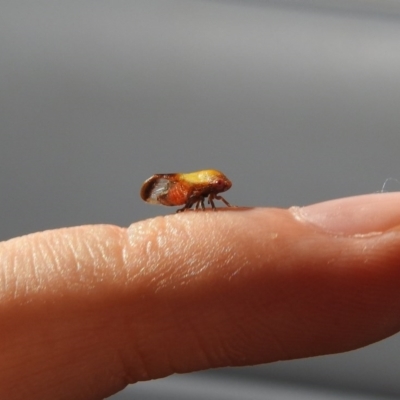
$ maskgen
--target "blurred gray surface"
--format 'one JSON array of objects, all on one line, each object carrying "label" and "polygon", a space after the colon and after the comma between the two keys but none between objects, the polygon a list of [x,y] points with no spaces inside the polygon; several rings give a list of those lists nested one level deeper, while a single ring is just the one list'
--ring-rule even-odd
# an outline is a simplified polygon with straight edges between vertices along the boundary
[{"label": "blurred gray surface", "polygon": [[219,377],[201,374],[175,375],[165,379],[136,384],[131,386],[124,391],[112,397],[112,400],[130,400],[134,399],[149,400],[156,400],[160,399],[167,400],[201,400],[205,399],[222,400],[263,400],[267,399],[280,400],[286,400],[290,399],[301,400],[340,400],[344,399],[351,400],[394,400],[399,397],[388,397],[380,395],[361,394],[301,385],[294,385],[289,383],[277,382],[273,382],[269,380],[239,379],[234,380],[227,377]]},{"label": "blurred gray surface", "polygon": [[[388,176],[400,179],[400,6],[395,1],[210,1],[144,1],[33,2],[0,2],[0,240],[49,228],[91,223],[111,223],[125,226],[134,221],[174,211],[141,203],[138,193],[142,182],[155,172],[188,171],[205,168],[221,168],[233,182],[233,187],[225,196],[232,204],[288,207],[351,195],[379,191]],[[226,371],[227,377],[267,380],[275,379],[361,392],[365,396],[400,395],[400,339],[396,336],[352,353]],[[219,372],[209,372],[209,384],[194,385],[198,391],[192,398],[212,398],[210,391],[215,384],[215,399],[227,398],[229,379]],[[153,388],[145,383],[126,390],[128,394],[143,391]],[[387,190],[400,190],[400,184],[392,180]],[[185,379],[171,381],[184,391]],[[164,384],[174,386],[165,380],[155,383],[162,393]],[[217,391],[224,385],[228,388],[224,395]]]}]

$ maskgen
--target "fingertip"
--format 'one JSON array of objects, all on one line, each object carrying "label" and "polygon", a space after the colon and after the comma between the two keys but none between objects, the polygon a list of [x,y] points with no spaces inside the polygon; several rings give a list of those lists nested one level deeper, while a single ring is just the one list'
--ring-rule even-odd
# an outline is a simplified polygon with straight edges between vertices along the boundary
[{"label": "fingertip", "polygon": [[400,192],[395,193],[377,193],[350,197],[328,201],[304,207],[292,207],[290,210],[297,220],[313,225],[324,231],[334,234],[352,235],[361,234],[372,234],[386,231],[400,224]]}]

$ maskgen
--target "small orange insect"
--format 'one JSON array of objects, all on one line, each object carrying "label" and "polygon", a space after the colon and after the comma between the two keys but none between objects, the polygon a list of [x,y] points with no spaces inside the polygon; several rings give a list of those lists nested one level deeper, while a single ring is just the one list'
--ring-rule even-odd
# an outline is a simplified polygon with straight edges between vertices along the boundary
[{"label": "small orange insect", "polygon": [[202,170],[196,172],[186,173],[155,174],[143,183],[140,194],[142,199],[148,203],[169,206],[175,206],[184,205],[184,207],[176,211],[181,212],[191,208],[194,204],[196,209],[200,207],[205,210],[204,200],[208,197],[208,204],[211,204],[212,209],[216,210],[213,199],[222,200],[228,207],[232,207],[223,197],[217,194],[228,190],[232,185],[231,181],[221,172],[216,170]]}]

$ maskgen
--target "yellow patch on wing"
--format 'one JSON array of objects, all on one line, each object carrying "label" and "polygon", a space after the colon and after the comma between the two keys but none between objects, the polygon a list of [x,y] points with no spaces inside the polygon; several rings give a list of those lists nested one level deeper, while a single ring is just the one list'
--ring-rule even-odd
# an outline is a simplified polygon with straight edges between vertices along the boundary
[{"label": "yellow patch on wing", "polygon": [[186,173],[180,174],[181,179],[182,179],[187,182],[195,184],[198,183],[207,183],[219,176],[221,174],[219,171],[215,170],[200,170],[202,171],[198,171],[190,173]]}]

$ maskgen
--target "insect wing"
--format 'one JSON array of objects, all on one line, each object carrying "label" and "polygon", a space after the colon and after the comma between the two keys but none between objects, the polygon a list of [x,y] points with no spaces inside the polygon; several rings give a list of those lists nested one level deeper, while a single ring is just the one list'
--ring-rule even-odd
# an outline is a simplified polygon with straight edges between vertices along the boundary
[{"label": "insect wing", "polygon": [[157,178],[156,180],[152,182],[152,186],[149,192],[148,191],[148,196],[146,200],[148,203],[155,204],[162,204],[159,200],[160,196],[164,196],[168,193],[170,186],[171,182],[167,179],[163,178]]}]

